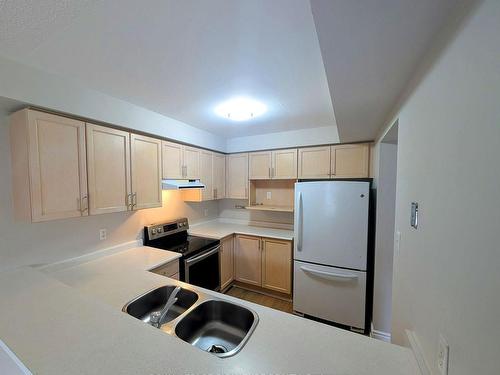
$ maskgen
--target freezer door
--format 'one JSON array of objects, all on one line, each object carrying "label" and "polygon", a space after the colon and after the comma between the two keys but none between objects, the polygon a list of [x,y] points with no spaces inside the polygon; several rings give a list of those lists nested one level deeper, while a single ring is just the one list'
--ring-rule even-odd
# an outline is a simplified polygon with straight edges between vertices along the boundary
[{"label": "freezer door", "polygon": [[333,267],[322,266],[294,261],[294,282],[293,309],[298,312],[337,323],[361,329],[365,328],[366,273],[364,272],[341,269]]},{"label": "freezer door", "polygon": [[294,259],[308,262],[366,271],[367,257],[368,211],[369,199],[369,183],[354,181],[328,181],[326,182],[314,182],[296,183],[295,188],[295,212],[294,229],[295,233],[294,250]]}]

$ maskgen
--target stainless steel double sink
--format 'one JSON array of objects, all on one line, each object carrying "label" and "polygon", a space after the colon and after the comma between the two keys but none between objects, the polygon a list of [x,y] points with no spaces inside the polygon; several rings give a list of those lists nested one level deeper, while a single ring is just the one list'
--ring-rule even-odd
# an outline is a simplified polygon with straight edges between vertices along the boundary
[{"label": "stainless steel double sink", "polygon": [[[249,308],[220,299],[215,298],[202,292],[191,290],[185,286],[177,294],[177,301],[168,311],[165,318],[161,323],[160,330],[177,337],[194,346],[222,358],[231,356],[239,352],[253,332],[258,322],[258,315]],[[123,308],[124,312],[148,324],[152,313],[161,310],[177,285],[172,284],[159,287],[149,291],[126,304]]]}]

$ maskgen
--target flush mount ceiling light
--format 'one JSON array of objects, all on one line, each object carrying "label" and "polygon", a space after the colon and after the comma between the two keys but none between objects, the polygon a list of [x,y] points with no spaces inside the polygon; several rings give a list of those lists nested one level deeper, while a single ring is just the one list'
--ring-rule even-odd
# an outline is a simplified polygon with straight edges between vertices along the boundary
[{"label": "flush mount ceiling light", "polygon": [[265,113],[267,109],[266,105],[258,101],[249,98],[240,97],[234,98],[222,103],[215,108],[215,113],[220,116],[234,121],[245,121],[259,116]]}]

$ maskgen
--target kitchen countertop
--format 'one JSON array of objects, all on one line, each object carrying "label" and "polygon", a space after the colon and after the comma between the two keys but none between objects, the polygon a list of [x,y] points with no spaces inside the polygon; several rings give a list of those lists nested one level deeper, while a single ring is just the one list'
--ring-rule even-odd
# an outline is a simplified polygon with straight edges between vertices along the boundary
[{"label": "kitchen countertop", "polygon": [[264,227],[239,224],[221,220],[215,220],[190,226],[189,234],[196,236],[201,236],[210,238],[219,239],[235,234],[240,234],[264,237],[286,240],[293,240],[294,234],[292,230],[279,229]]},{"label": "kitchen countertop", "polygon": [[289,314],[209,291],[204,292],[252,308],[259,316],[259,322],[252,336],[239,353],[230,358],[218,358],[129,316],[121,311],[122,307],[133,298],[153,288],[171,283],[174,280],[146,271],[174,259],[177,254],[140,247],[47,274],[29,267],[6,271],[0,274],[0,298],[2,302],[0,320],[0,337],[34,374],[148,374],[211,373],[215,374],[282,373],[375,374],[420,374],[414,357],[410,349],[389,344]]}]

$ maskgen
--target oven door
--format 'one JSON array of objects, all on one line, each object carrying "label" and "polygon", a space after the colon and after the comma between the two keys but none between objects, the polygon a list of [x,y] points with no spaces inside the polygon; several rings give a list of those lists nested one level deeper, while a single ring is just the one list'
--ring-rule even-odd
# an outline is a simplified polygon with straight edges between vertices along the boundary
[{"label": "oven door", "polygon": [[220,244],[217,246],[184,260],[184,270],[185,282],[208,289],[216,291],[220,291],[220,280],[219,257]]}]

